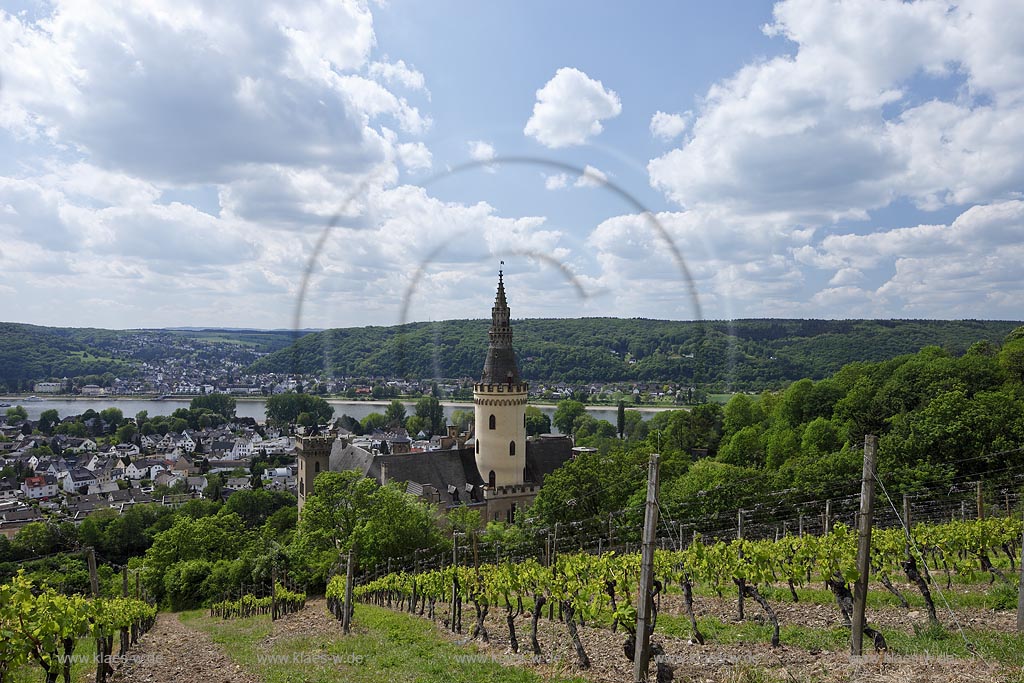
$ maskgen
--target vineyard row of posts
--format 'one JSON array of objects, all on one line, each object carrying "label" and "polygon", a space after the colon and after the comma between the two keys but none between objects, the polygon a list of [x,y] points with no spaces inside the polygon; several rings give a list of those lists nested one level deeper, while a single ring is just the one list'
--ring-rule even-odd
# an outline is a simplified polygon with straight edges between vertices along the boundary
[{"label": "vineyard row of posts", "polygon": [[[912,523],[910,497],[904,495],[902,517],[882,486],[882,493],[900,525],[875,530],[872,525],[876,474],[874,459],[876,439],[866,437],[863,479],[853,528],[834,520],[831,501],[826,499],[820,535],[804,534],[802,514],[793,533],[784,525],[775,525],[775,538],[751,539],[744,535],[744,510],[737,511],[734,540],[708,541],[695,531],[685,548],[681,528],[673,519],[669,535],[658,538],[658,456],[651,457],[643,537],[638,554],[627,545],[614,549],[614,530],[609,522],[607,537],[599,535],[586,551],[581,538],[579,553],[559,554],[557,524],[541,552],[532,557],[496,554],[495,563],[482,563],[475,534],[467,534],[473,561],[471,567],[460,563],[459,533],[454,534],[451,563],[446,566],[440,556],[421,561],[416,552],[412,568],[364,573],[355,587],[350,559],[346,578],[334,576],[326,589],[330,611],[347,623],[352,617],[354,600],[363,600],[439,619],[438,602],[447,602],[446,627],[461,633],[463,601],[473,603],[476,615],[471,636],[488,640],[484,620],[492,606],[503,606],[514,652],[519,649],[513,621],[525,611],[532,613],[531,644],[534,654],[540,654],[536,626],[546,604],[550,620],[557,605],[560,620],[567,624],[581,668],[590,664],[576,631],[576,623],[610,621],[614,630],[621,625],[628,634],[625,650],[635,662],[634,680],[646,680],[649,657],[659,646],[650,644],[662,592],[673,583],[681,588],[694,639],[703,642],[693,610],[693,582],[709,584],[720,596],[728,583],[736,585],[738,618],[743,619],[745,597],[759,603],[773,627],[772,645],[779,645],[779,622],[757,586],[784,580],[797,601],[796,587],[810,583],[815,573],[833,593],[844,620],[851,630],[851,653],[862,654],[862,636],[869,636],[877,650],[886,648],[884,636],[868,625],[865,615],[868,581],[871,575],[906,604],[890,577],[901,573],[921,592],[931,621],[938,622],[930,587],[936,584],[933,572],[944,571],[948,588],[952,574],[970,574],[980,570],[1009,583],[1009,578],[992,563],[992,553],[1005,553],[1013,570],[1024,543],[1024,523],[1011,517],[986,517],[981,484],[977,484],[977,519],[967,520],[964,506],[945,523]],[[1024,632],[1024,566],[1021,562],[1018,590],[1018,630]]]}]

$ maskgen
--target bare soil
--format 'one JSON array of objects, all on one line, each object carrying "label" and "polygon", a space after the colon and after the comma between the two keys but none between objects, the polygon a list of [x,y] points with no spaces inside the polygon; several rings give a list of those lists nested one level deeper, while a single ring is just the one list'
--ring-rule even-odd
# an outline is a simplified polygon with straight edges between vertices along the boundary
[{"label": "bare soil", "polygon": [[[881,655],[873,654],[853,660],[846,651],[813,651],[785,645],[774,649],[769,643],[726,644],[709,642],[702,646],[683,639],[655,633],[654,641],[664,648],[663,661],[673,668],[675,681],[698,681],[704,683],[738,683],[747,680],[752,669],[764,672],[768,680],[801,683],[805,681],[844,682],[915,683],[919,681],[986,682],[1006,680],[1008,672],[997,664],[980,660],[943,657]],[[581,670],[565,623],[542,619],[538,627],[538,636],[543,654],[539,657],[532,656],[529,644],[530,619],[527,614],[517,619],[516,630],[521,652],[512,653],[503,610],[491,611],[486,622],[490,642],[470,641],[468,634],[475,619],[471,605],[463,605],[463,634],[454,634],[439,625],[438,630],[453,642],[464,643],[472,642],[497,661],[568,675],[582,674],[595,683],[632,680],[632,663],[625,657],[623,646],[626,636],[621,630],[617,634],[605,628],[577,627],[590,662],[590,669]],[[783,603],[780,607],[794,610],[778,609],[780,621],[824,628],[838,626],[840,621],[838,608],[805,604]],[[698,613],[735,617],[735,601],[716,599],[698,599]],[[757,604],[748,600],[747,617],[761,612]],[[903,615],[912,631],[913,617]],[[651,681],[655,676],[652,662]]]},{"label": "bare soil", "polygon": [[116,670],[112,678],[115,683],[129,682],[136,683],[257,683],[261,680],[233,661],[220,646],[211,641],[209,636],[182,623],[176,613],[160,612],[154,626],[128,654],[128,661]]},{"label": "bare soil", "polygon": [[[983,683],[1008,679],[1009,672],[995,664],[979,660],[936,657],[907,657],[873,654],[852,662],[847,652],[815,651],[784,645],[773,649],[769,643],[722,644],[710,642],[701,647],[684,639],[655,634],[654,640],[664,648],[664,661],[674,669],[675,680],[708,683],[743,683],[749,680],[804,682],[911,683],[922,682]],[[546,678],[555,674],[582,675],[595,683],[617,683],[632,679],[632,665],[623,653],[624,633],[584,626],[578,630],[592,666],[581,671],[565,624],[542,619],[539,625],[539,639],[543,654],[535,658],[529,651],[529,614],[515,620],[520,652],[512,653],[503,610],[492,610],[486,621],[490,643],[468,639],[475,618],[471,605],[464,605],[462,634],[452,633],[438,623],[436,633],[454,643],[475,645],[481,653],[502,664],[530,667]],[[156,683],[256,683],[260,679],[233,662],[207,635],[180,622],[175,614],[161,613],[155,626],[132,651],[140,661],[126,664],[114,677],[115,682]],[[342,639],[340,623],[328,613],[324,599],[310,600],[304,609],[278,620],[261,645],[271,646],[278,639],[317,636]],[[840,624],[837,607],[799,603],[774,604],[781,621],[826,629]],[[724,598],[696,598],[697,614],[712,614],[726,621],[735,617],[735,601]],[[871,617],[886,627],[912,629],[913,624],[927,618],[923,611],[918,617],[893,607]],[[1002,624],[1005,614],[963,609],[958,616],[962,623],[977,620],[992,629],[994,615]],[[666,596],[661,609],[675,612],[674,596]],[[759,606],[748,603],[748,617],[760,613]],[[438,615],[446,616],[446,606],[438,605]],[[353,629],[358,630],[358,606]]]}]

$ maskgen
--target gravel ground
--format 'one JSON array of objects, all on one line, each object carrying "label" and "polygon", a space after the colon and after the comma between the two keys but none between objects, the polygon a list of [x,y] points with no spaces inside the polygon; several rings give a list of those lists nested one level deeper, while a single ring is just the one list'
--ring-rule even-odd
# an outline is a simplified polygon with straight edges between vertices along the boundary
[{"label": "gravel ground", "polygon": [[128,661],[116,670],[112,680],[116,683],[128,682],[137,683],[256,683],[261,680],[232,661],[220,646],[212,642],[208,635],[187,626],[180,621],[176,613],[160,612],[154,627],[140,639],[140,643],[129,652]]},{"label": "gravel ground", "polygon": [[[674,668],[675,680],[705,683],[743,683],[754,668],[767,674],[752,680],[837,683],[844,681],[876,683],[912,683],[920,681],[947,681],[953,683],[980,683],[1007,679],[1007,672],[996,665],[975,660],[929,657],[870,656],[853,663],[845,652],[810,652],[802,648],[788,647],[773,648],[767,643],[693,645],[683,639],[657,635],[654,640],[664,648],[666,661]],[[623,653],[624,634],[582,626],[579,634],[592,664],[589,670],[581,673],[565,624],[540,620],[539,639],[543,653],[538,659],[529,654],[530,617],[524,614],[515,621],[521,652],[511,652],[503,610],[494,610],[485,621],[491,642],[472,641],[481,652],[498,662],[530,667],[543,676],[557,673],[572,675],[582,673],[594,683],[607,683],[631,680],[632,668]],[[236,664],[206,634],[182,624],[175,614],[160,613],[156,626],[131,653],[138,659],[119,670],[112,680],[146,683],[252,683],[261,680]],[[268,647],[279,639],[316,636],[342,638],[340,624],[327,612],[324,600],[309,600],[305,609],[275,622],[273,632],[261,642]],[[824,627],[838,624],[838,611],[835,607],[785,603],[778,606],[782,621]],[[735,615],[733,600],[697,598],[698,613],[711,613],[729,618]],[[455,643],[466,643],[475,618],[471,604],[463,607],[463,634],[454,634],[437,625],[437,634]],[[914,619],[900,610],[882,610],[885,619]],[[755,615],[761,611],[754,603],[748,613]],[[439,605],[439,615],[444,616],[447,608]],[[354,628],[358,631],[358,606]],[[962,621],[973,618],[961,613]]]},{"label": "gravel ground", "polygon": [[[813,651],[795,647],[772,648],[769,643],[724,644],[709,642],[702,646],[677,638],[656,634],[653,640],[664,648],[664,660],[674,668],[675,680],[708,683],[739,683],[748,679],[744,676],[753,668],[767,673],[767,679],[800,683],[805,681],[842,682],[915,683],[919,681],[948,681],[954,683],[978,683],[1005,680],[1008,673],[997,665],[977,660],[936,657],[902,657],[890,654],[880,657],[874,654],[852,662],[847,652]],[[471,641],[498,661],[534,667],[540,671],[555,671],[568,675],[581,673],[569,635],[564,624],[543,620],[539,623],[538,636],[543,654],[538,662],[529,652],[530,619],[525,614],[515,622],[521,653],[512,653],[503,611],[491,612],[486,623],[491,642]],[[591,663],[590,669],[582,673],[595,683],[616,682],[632,680],[632,665],[623,652],[624,634],[590,627],[579,627],[580,636]],[[829,623],[828,610],[836,613],[833,625],[838,624],[838,608],[821,606],[820,624],[797,621],[818,610],[819,606],[785,604],[799,609],[780,617],[813,626]],[[475,618],[472,605],[463,605],[463,635],[452,634],[439,625],[438,631],[455,642],[466,643]],[[716,602],[734,617],[735,602],[717,598],[710,600],[697,599],[699,603]],[[747,607],[749,616],[761,612],[755,602]]]},{"label": "gravel ground", "polygon": [[[1016,614],[1010,610],[990,610],[978,608],[960,608],[951,613],[937,595],[933,595],[939,619],[948,629],[976,627],[1011,633],[1016,630]],[[823,605],[807,602],[793,603],[788,601],[768,600],[779,620],[781,626],[797,624],[814,628],[830,629],[842,626],[841,612],[836,604]],[[912,634],[915,625],[927,625],[928,619],[927,611],[922,607],[912,607],[908,610],[892,607],[877,609],[868,607],[867,616],[869,624],[884,631],[895,630]],[[713,616],[724,622],[735,621],[737,614],[737,599],[734,591],[724,592],[724,597],[694,597],[694,610],[697,617]],[[685,611],[682,595],[667,594],[662,597],[662,610],[671,615],[685,617]],[[745,602],[745,614],[746,618],[761,618],[763,612],[756,602],[748,598]],[[910,586],[899,586],[905,594],[918,590]]]}]

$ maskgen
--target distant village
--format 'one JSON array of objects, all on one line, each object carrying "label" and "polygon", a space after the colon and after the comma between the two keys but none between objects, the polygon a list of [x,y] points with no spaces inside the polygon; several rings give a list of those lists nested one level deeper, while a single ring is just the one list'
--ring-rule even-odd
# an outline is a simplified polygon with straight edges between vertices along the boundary
[{"label": "distant village", "polygon": [[[115,429],[98,414],[82,419],[82,414],[63,418],[62,423],[82,422],[91,436],[39,433],[40,420],[13,418],[0,412],[0,534],[11,540],[28,523],[51,520],[79,523],[92,512],[108,508],[120,513],[136,504],[155,503],[174,508],[198,497],[226,500],[235,491],[261,488],[298,494],[296,444],[308,432],[336,438],[373,456],[421,453],[463,447],[467,435],[450,426],[447,433],[428,437],[422,433],[411,435],[403,428],[378,429],[359,436],[341,426],[342,417],[315,428],[290,425],[284,428],[261,424],[252,418],[238,417],[218,427],[139,435],[129,443],[115,443]],[[126,417],[123,424],[134,424],[136,419]]]},{"label": "distant village", "polygon": [[[235,344],[140,333],[122,335],[108,351],[115,357],[132,358],[133,371],[130,376],[118,376],[112,373],[71,377],[51,377],[21,384],[21,395],[84,397],[182,397],[219,393],[241,398],[259,398],[294,391],[353,400],[364,399],[378,400],[426,395],[455,400],[472,400],[474,381],[472,377],[421,379],[390,377],[329,377],[276,373],[250,373],[245,369],[265,354]],[[645,403],[671,402],[688,403],[698,402],[695,388],[688,383],[630,382],[588,383],[536,382],[530,386],[530,399],[557,400],[587,396],[593,401],[615,402],[623,397]],[[158,343],[161,358],[138,360],[139,350]],[[636,363],[635,358],[627,357],[626,363]]]},{"label": "distant village", "polygon": [[[49,435],[38,433],[39,420],[16,419],[0,414],[0,461],[4,475],[0,480],[0,533],[11,539],[26,524],[54,517],[78,523],[93,511],[107,507],[119,512],[132,505],[151,502],[175,507],[194,497],[212,497],[208,488],[216,480],[216,497],[225,498],[235,491],[255,487],[289,491],[295,491],[294,436],[281,429],[259,425],[251,418],[239,418],[215,428],[141,435],[129,443],[113,443],[113,428],[98,415],[83,420],[91,436]],[[77,421],[81,416],[63,418],[65,422]],[[257,471],[253,468],[254,461],[261,463]],[[126,418],[125,423],[133,424],[134,418]]]}]

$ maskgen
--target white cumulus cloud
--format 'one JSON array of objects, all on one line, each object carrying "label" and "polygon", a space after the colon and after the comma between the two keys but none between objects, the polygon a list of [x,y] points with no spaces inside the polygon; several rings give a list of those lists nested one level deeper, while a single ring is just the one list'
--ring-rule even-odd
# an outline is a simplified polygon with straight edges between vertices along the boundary
[{"label": "white cumulus cloud", "polygon": [[671,140],[683,134],[687,129],[690,123],[692,116],[689,112],[685,115],[657,111],[652,117],[649,126],[651,133],[656,137],[665,140]]},{"label": "white cumulus cloud", "polygon": [[583,144],[603,131],[602,121],[618,116],[622,109],[620,99],[616,93],[578,69],[565,67],[559,69],[551,80],[536,92],[536,101],[533,112],[524,129],[524,134],[535,139],[549,148],[559,148]]}]

